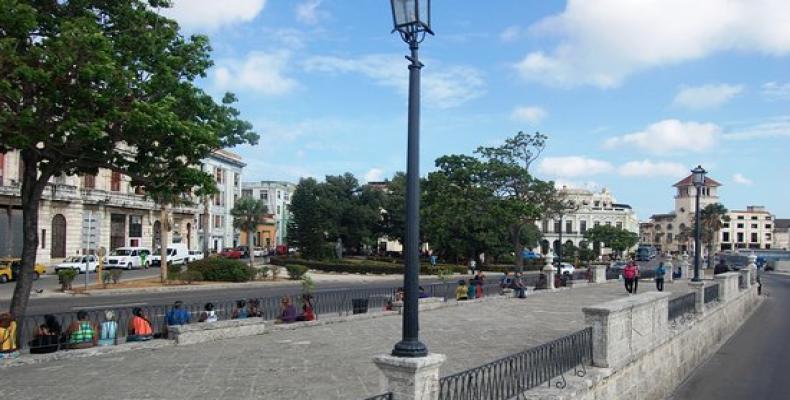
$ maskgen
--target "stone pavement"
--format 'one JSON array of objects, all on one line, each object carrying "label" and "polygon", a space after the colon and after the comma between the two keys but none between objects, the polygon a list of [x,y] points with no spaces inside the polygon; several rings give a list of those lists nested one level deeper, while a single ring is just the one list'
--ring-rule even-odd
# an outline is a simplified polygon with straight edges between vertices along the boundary
[{"label": "stone pavement", "polygon": [[[400,336],[401,316],[388,316],[271,333],[264,335],[189,346],[176,346],[54,361],[48,363],[0,369],[0,394],[10,399],[243,399],[359,399],[379,393],[379,373],[371,360],[374,355],[389,352]],[[496,299],[454,307],[447,307],[421,313],[421,337],[431,351],[445,354],[448,358],[441,371],[442,376],[462,371],[551,340],[585,327],[581,307],[627,296],[620,282],[537,294],[525,299]],[[667,285],[666,289],[675,296],[688,292],[686,281]],[[654,290],[652,282],[642,281],[639,292]]]}]

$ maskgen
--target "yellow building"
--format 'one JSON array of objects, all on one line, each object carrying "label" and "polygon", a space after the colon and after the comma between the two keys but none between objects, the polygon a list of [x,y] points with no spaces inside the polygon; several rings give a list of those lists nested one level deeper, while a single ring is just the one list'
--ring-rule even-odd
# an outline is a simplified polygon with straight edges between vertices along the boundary
[{"label": "yellow building", "polygon": [[[275,238],[277,237],[276,226],[274,216],[270,214],[266,216],[260,224],[259,223],[254,234],[254,247],[262,247],[268,249],[273,249],[275,246]],[[248,243],[247,232],[241,230],[239,244],[246,246]]]}]

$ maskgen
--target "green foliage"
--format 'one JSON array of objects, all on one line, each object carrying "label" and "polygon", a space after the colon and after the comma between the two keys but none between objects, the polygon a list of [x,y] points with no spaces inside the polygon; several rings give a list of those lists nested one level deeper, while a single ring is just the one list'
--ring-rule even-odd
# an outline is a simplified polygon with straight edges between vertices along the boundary
[{"label": "green foliage", "polygon": [[638,234],[624,229],[609,225],[599,225],[587,230],[584,237],[592,243],[602,243],[616,252],[621,253],[631,248],[637,244],[639,240]]},{"label": "green foliage", "polygon": [[110,271],[102,271],[101,277],[103,285],[105,288],[110,284],[111,280],[111,276]]},{"label": "green foliage", "polygon": [[266,266],[257,268],[257,274],[260,279],[265,280],[268,276],[271,270],[269,267],[264,267]]},{"label": "green foliage", "polygon": [[302,292],[306,294],[310,294],[314,291],[315,287],[315,283],[309,275],[306,274],[302,276],[301,280]]},{"label": "green foliage", "polygon": [[200,281],[204,280],[203,274],[198,271],[194,270],[189,270],[184,271],[179,274],[179,279],[185,283],[189,285],[196,281]]},{"label": "green foliage", "polygon": [[289,245],[298,246],[303,257],[314,259],[323,258],[323,247],[325,243],[324,232],[325,219],[319,207],[319,184],[314,178],[302,178],[291,198],[291,205],[290,209],[292,216],[289,223],[288,234]]},{"label": "green foliage", "polygon": [[269,213],[266,205],[262,200],[254,199],[250,197],[241,197],[236,202],[233,208],[230,212],[234,218],[233,222],[233,226],[238,229],[245,232],[255,231],[258,225],[265,216]]},{"label": "green foliage", "polygon": [[284,266],[288,272],[290,280],[300,280],[306,273],[308,269],[306,266],[297,264],[288,264]]},{"label": "green foliage", "polygon": [[207,281],[244,282],[252,280],[255,275],[256,271],[240,261],[236,260],[220,258],[211,258],[193,262],[188,265],[188,271],[194,271],[200,273],[203,279]]},{"label": "green foliage", "polygon": [[123,271],[119,269],[115,269],[110,271],[110,275],[112,280],[114,284],[118,284],[120,282],[123,272]]},{"label": "green foliage", "polygon": [[[113,170],[130,177],[132,186],[144,188],[146,195],[163,204],[189,202],[191,194],[202,195],[216,191],[212,176],[197,167],[214,150],[257,141],[258,137],[232,106],[237,98],[227,93],[219,104],[196,84],[212,65],[208,37],[200,35],[183,37],[176,22],[159,14],[157,8],[170,6],[171,2],[159,0],[105,1],[101,0],[26,2],[6,0],[0,4],[0,145],[3,150],[19,150],[25,167],[22,182],[23,215],[37,222],[36,210],[45,186],[53,176],[97,173],[99,169]],[[24,289],[15,294],[11,308],[21,319],[29,292],[29,278],[24,273],[18,285]],[[33,269],[36,243],[26,237],[23,246],[23,269]]]},{"label": "green foliage", "polygon": [[[273,257],[271,261],[272,264],[285,266],[297,264],[302,265],[310,269],[328,272],[336,272],[382,274],[403,274],[404,268],[402,264],[385,263],[372,261],[352,262],[340,260],[334,261],[320,261],[296,258],[291,257],[287,258]],[[469,270],[464,266],[456,265],[438,265],[437,268],[442,268],[452,273],[465,273]],[[421,265],[421,274],[431,274],[435,272],[427,262]]]},{"label": "green foliage", "polygon": [[70,289],[73,281],[78,273],[76,270],[70,269],[61,269],[57,274],[63,290]]},{"label": "green foliage", "polygon": [[176,265],[168,264],[167,271],[167,280],[175,281],[177,280],[181,280],[182,266],[180,265]]}]

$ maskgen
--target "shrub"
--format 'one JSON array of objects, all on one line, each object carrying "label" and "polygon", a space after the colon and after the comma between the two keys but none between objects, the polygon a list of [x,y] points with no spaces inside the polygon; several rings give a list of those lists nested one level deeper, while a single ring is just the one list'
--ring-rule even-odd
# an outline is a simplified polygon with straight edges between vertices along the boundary
[{"label": "shrub", "polygon": [[265,280],[268,276],[269,273],[271,269],[268,267],[264,267],[266,266],[262,267],[259,267],[257,270],[257,275],[260,279]]},{"label": "shrub", "polygon": [[201,274],[203,280],[210,281],[239,282],[244,282],[252,280],[256,274],[255,270],[251,268],[242,261],[220,258],[212,258],[193,262],[188,265],[188,271],[194,271]]},{"label": "shrub", "polygon": [[279,265],[274,265],[271,270],[272,276],[272,280],[277,280],[281,271],[281,270]]},{"label": "shrub", "polygon": [[72,285],[73,281],[77,275],[77,271],[72,269],[63,269],[58,272],[58,278],[61,285],[61,290],[70,290]]},{"label": "shrub", "polygon": [[110,275],[112,280],[114,284],[118,284],[120,282],[123,271],[118,269],[115,269],[110,271]]},{"label": "shrub", "polygon": [[111,281],[111,276],[110,271],[103,271],[101,277],[103,285],[106,288],[109,284]]},{"label": "shrub", "polygon": [[285,267],[288,272],[290,280],[300,280],[304,276],[308,269],[306,266],[297,264],[289,264],[285,266]]},{"label": "shrub", "polygon": [[315,287],[315,283],[314,282],[310,276],[305,274],[306,275],[303,275],[301,279],[302,291],[303,293],[308,294],[312,293]]},{"label": "shrub", "polygon": [[169,265],[167,269],[167,280],[178,280],[182,279],[180,275],[181,275],[182,271],[182,267],[179,265]]},{"label": "shrub", "polygon": [[[306,268],[328,272],[365,273],[376,274],[401,274],[405,271],[403,264],[386,263],[371,261],[363,261],[353,262],[341,260],[331,261],[317,261],[309,260],[293,257],[272,257],[271,263],[274,265],[286,266],[296,264],[305,266]],[[437,268],[447,270],[448,273],[465,273],[469,270],[464,266],[445,264],[438,264]],[[421,274],[431,274],[437,272],[427,263],[422,263],[421,268]]]},{"label": "shrub", "polygon": [[180,281],[181,280],[187,284],[191,284],[196,281],[200,281],[204,280],[203,276],[200,272],[193,270],[187,270],[179,274]]}]

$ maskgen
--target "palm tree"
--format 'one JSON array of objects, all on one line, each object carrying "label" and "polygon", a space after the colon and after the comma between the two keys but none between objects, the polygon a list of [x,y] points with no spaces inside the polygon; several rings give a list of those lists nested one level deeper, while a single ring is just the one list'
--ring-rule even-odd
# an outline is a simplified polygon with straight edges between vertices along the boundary
[{"label": "palm tree", "polygon": [[702,241],[707,245],[708,251],[708,268],[711,265],[712,257],[719,233],[724,223],[729,221],[728,210],[720,203],[714,203],[706,206],[700,211],[700,215],[702,230]]},{"label": "palm tree", "polygon": [[254,242],[253,235],[264,216],[268,215],[268,209],[263,201],[254,199],[250,197],[241,197],[235,204],[230,214],[234,217],[233,226],[238,229],[247,232],[247,240],[250,267],[253,267],[254,255]]}]

